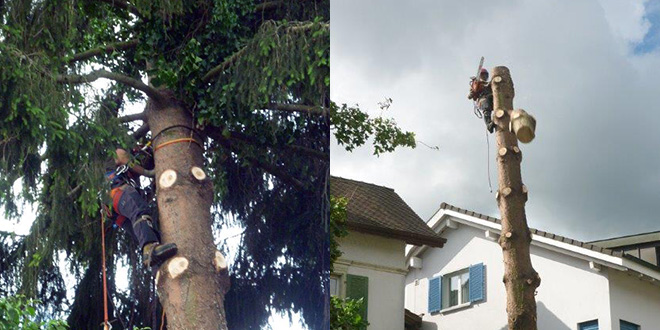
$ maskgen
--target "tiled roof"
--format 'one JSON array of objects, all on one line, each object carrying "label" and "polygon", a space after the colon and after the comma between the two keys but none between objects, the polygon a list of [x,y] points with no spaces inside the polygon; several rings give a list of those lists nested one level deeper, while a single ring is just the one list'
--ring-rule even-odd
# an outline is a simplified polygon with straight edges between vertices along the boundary
[{"label": "tiled roof", "polygon": [[[533,234],[541,236],[580,247],[616,257],[623,257],[624,253],[620,251],[616,251],[580,241],[551,233],[531,228],[530,230]],[[475,212],[459,208],[444,202],[440,205],[440,209],[450,210],[496,223],[501,225],[501,220]]]},{"label": "tiled roof", "polygon": [[347,228],[354,230],[389,237],[401,239],[409,244],[418,245],[428,245],[434,247],[441,247],[446,240],[433,231],[401,198],[393,189],[368,183],[332,176],[330,180],[330,192],[332,196],[341,196],[347,198]]}]

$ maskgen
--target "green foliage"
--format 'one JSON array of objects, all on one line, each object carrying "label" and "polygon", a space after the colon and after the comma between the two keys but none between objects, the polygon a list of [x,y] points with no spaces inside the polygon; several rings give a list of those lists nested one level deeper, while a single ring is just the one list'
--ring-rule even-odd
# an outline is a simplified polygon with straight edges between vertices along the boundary
[{"label": "green foliage", "polygon": [[362,318],[360,310],[363,303],[363,299],[356,300],[348,299],[344,300],[338,297],[332,296],[330,306],[330,330],[366,330],[369,324],[367,321]]},{"label": "green foliage", "polygon": [[[214,184],[216,230],[233,223],[246,228],[238,260],[232,268],[232,290],[227,296],[227,316],[232,328],[261,328],[273,310],[299,311],[311,328],[323,323],[323,279],[329,268],[328,241],[327,158],[310,156],[297,150],[310,150],[322,155],[329,153],[329,123],[327,117],[269,110],[270,103],[329,107],[329,1],[287,1],[271,9],[258,11],[254,0],[227,0],[190,1],[184,0],[131,1],[129,9],[106,1],[6,0],[0,6],[0,193],[0,202],[9,217],[19,218],[23,202],[33,202],[37,216],[27,237],[0,238],[0,292],[39,298],[52,312],[70,311],[69,323],[93,328],[100,324],[99,248],[99,191],[103,191],[103,165],[116,145],[132,148],[137,125],[119,122],[129,103],[145,101],[142,93],[119,83],[100,88],[85,84],[61,84],[62,76],[87,73],[92,69],[101,69],[139,80],[147,76],[189,110],[204,135],[208,173]],[[152,276],[138,267],[129,268],[130,290],[125,293],[115,290],[113,258],[108,261],[110,294],[120,303],[111,308],[116,317],[143,326],[151,322]],[[108,255],[133,265],[140,265],[135,246],[122,230],[107,236]],[[66,307],[66,289],[58,265],[61,255],[77,281],[75,299]],[[77,56],[102,47],[137,40],[133,46],[100,53],[75,62]],[[204,79],[217,66],[223,67],[214,77]],[[22,180],[22,189],[17,189],[16,180]]]},{"label": "green foliage", "polygon": [[65,321],[60,320],[40,321],[36,320],[36,312],[39,307],[40,301],[32,299],[26,299],[25,296],[20,295],[18,296],[0,298],[0,330],[12,330],[16,329],[35,330],[65,330],[69,328]]},{"label": "green foliage", "polygon": [[[345,104],[339,106],[332,102],[331,107],[331,121],[333,133],[339,144],[343,146],[347,151],[351,151],[360,146],[365,145],[371,136],[373,140],[374,155],[379,155],[386,152],[392,152],[398,147],[416,148],[415,133],[401,130],[393,119],[384,118],[380,116],[372,119],[367,113],[360,110],[359,106],[351,107]],[[389,109],[389,103],[384,107]],[[382,105],[381,110],[385,110]]]},{"label": "green foliage", "polygon": [[346,228],[346,221],[347,217],[346,210],[347,202],[346,198],[330,196],[330,224],[331,228],[330,233],[330,251],[331,273],[334,269],[334,263],[342,254],[337,240],[348,235],[348,231]]}]

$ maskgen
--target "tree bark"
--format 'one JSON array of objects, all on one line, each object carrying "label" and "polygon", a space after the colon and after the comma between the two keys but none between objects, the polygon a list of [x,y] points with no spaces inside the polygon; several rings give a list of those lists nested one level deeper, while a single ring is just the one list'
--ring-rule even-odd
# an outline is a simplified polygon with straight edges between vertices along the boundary
[{"label": "tree bark", "polygon": [[522,182],[520,165],[522,158],[522,154],[518,146],[516,137],[509,129],[510,115],[513,110],[514,87],[508,68],[502,66],[493,68],[492,92],[493,90],[494,121],[498,126],[496,134],[498,151],[497,160],[499,189],[496,197],[498,202],[502,221],[502,229],[499,241],[503,252],[504,266],[504,276],[503,280],[506,288],[508,321],[509,329],[514,330],[537,330],[535,291],[540,284],[540,278],[532,266],[530,256],[531,233],[528,227],[525,212],[525,203],[527,199],[527,190]]},{"label": "tree bark", "polygon": [[[149,126],[154,136],[165,130],[153,143],[155,147],[154,154],[160,229],[163,243],[176,243],[178,247],[178,254],[160,267],[157,276],[157,290],[166,314],[169,329],[227,329],[224,307],[224,293],[221,276],[215,265],[216,251],[212,235],[212,220],[210,210],[213,200],[212,184],[207,176],[193,175],[193,166],[204,170],[203,148],[196,143],[186,142],[171,143],[160,148],[158,146],[173,139],[190,138],[193,133],[185,127],[167,128],[176,125],[192,126],[190,113],[171,100],[164,102],[154,102],[150,100],[147,106],[146,115]],[[203,143],[197,135],[191,137]]]}]

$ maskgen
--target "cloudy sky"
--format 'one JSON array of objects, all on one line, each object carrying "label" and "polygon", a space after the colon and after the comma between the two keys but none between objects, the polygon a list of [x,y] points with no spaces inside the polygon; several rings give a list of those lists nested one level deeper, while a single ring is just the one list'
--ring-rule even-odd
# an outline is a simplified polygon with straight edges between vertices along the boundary
[{"label": "cloudy sky", "polygon": [[475,74],[480,56],[484,56],[487,69],[500,65],[509,66],[515,86],[514,107],[525,109],[537,118],[537,138],[531,143],[523,146],[522,178],[530,191],[527,211],[529,226],[581,240],[592,240],[614,236],[660,230],[660,1],[605,0],[601,1],[455,1],[331,0],[331,98],[338,103],[358,104],[374,116],[381,114],[377,103],[387,97],[394,99],[392,106],[384,115],[394,118],[402,128],[416,132],[419,141],[440,147],[437,151],[420,145],[416,150],[402,149],[376,158],[366,146],[349,154],[333,141],[331,174],[391,187],[424,219],[429,219],[443,201],[463,208],[500,217],[495,200],[488,186],[488,162],[493,186],[497,190],[494,137],[490,136],[490,155],[487,150],[485,124],[473,114],[473,105],[467,98],[469,77]]}]

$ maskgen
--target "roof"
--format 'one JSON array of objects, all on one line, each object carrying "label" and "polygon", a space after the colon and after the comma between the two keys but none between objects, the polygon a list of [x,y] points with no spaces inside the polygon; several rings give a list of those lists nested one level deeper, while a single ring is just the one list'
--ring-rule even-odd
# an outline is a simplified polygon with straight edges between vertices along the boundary
[{"label": "roof", "polygon": [[[660,267],[630,255],[625,254],[621,251],[614,250],[593,244],[584,242],[552,233],[530,228],[532,235],[532,245],[538,246],[581,259],[588,261],[593,269],[600,269],[601,265],[607,267],[626,272],[642,279],[646,279],[654,283],[660,283]],[[501,220],[483,214],[453,206],[443,202],[439,209],[429,221],[428,225],[436,231],[441,233],[448,228],[458,228],[455,222],[486,230],[486,237],[496,240],[501,230]],[[426,251],[428,247],[410,247],[406,249],[406,258],[417,257]]]},{"label": "roof", "polygon": [[638,246],[642,245],[656,242],[660,241],[660,230],[655,232],[651,232],[629,235],[605,239],[589,242],[592,244],[600,246],[606,248],[615,249],[623,247],[632,246]]},{"label": "roof", "polygon": [[411,245],[426,245],[434,247],[442,247],[446,240],[432,230],[403,200],[393,189],[364,182],[331,176],[330,183],[330,195],[335,196],[341,196],[347,198],[347,229],[387,237],[400,239]]},{"label": "roof", "polygon": [[[613,256],[621,257],[623,256],[623,252],[605,248],[601,246],[565,237],[552,233],[530,228],[530,230],[533,234],[552,239],[557,241],[567,243],[579,247],[602,253]],[[440,209],[445,209],[472,216],[501,225],[501,220],[472,211],[456,207],[447,203],[442,202]]]}]

